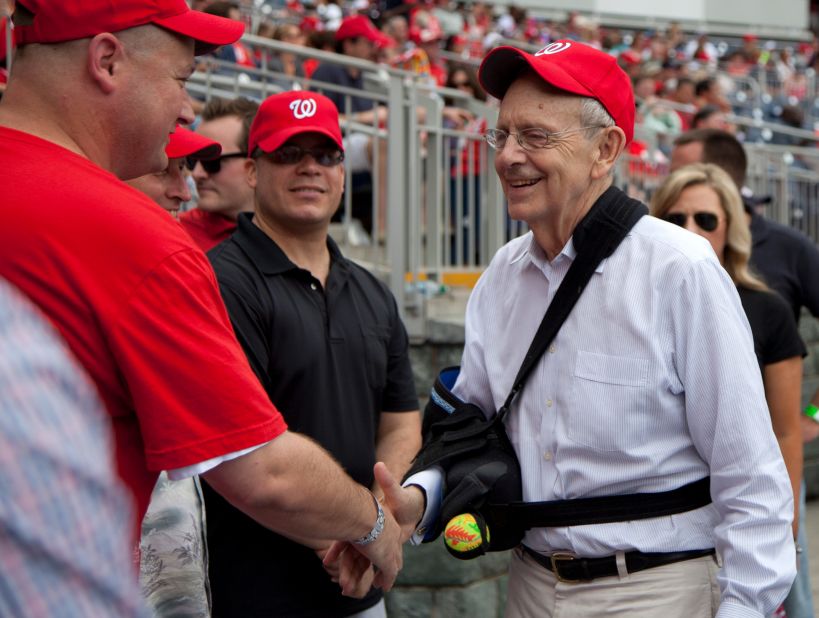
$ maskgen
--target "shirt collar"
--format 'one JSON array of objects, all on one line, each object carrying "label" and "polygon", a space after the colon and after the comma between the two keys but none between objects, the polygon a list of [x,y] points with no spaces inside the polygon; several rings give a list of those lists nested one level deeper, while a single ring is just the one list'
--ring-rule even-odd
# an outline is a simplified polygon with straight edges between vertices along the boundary
[{"label": "shirt collar", "polygon": [[[294,270],[302,270],[287,257],[278,244],[252,222],[254,213],[240,213],[238,220],[237,230],[233,239],[240,244],[242,248],[264,275],[277,275]],[[333,239],[327,236],[327,244],[331,259],[331,264],[346,267],[341,253]]]},{"label": "shirt collar", "polygon": [[[608,206],[620,190],[612,186],[607,189],[596,201],[575,228],[572,235],[553,262],[564,257],[572,261],[577,257],[577,248],[582,246],[587,237],[587,227],[594,213]],[[528,243],[522,243],[520,250],[512,255],[509,263],[514,263],[526,256],[541,270],[549,264],[543,250],[536,242],[531,230],[529,234],[530,238]],[[595,269],[596,274],[602,273],[607,259],[603,259]]]}]

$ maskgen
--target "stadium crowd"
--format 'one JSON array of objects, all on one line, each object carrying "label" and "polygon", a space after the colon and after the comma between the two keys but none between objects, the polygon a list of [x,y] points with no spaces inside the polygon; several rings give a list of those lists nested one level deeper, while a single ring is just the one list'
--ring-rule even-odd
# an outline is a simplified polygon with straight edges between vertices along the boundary
[{"label": "stadium crowd", "polygon": [[[741,510],[733,500],[761,506],[748,525],[765,522],[773,548],[766,557],[749,539],[741,549],[759,563],[748,567],[731,554],[735,540],[724,539],[730,571],[780,571],[760,607],[772,612],[790,587],[800,507],[802,442],[819,434],[816,424],[799,416],[803,347],[795,327],[803,305],[819,315],[819,296],[802,271],[819,258],[814,245],[797,267],[788,260],[811,242],[764,220],[742,196],[747,163],[739,140],[766,139],[736,120],[744,115],[811,130],[817,41],[784,48],[747,35],[735,43],[669,30],[624,33],[574,13],[563,23],[535,20],[516,7],[501,11],[486,3],[296,0],[269,3],[194,1],[191,8],[214,18],[202,23],[181,3],[185,25],[157,13],[116,30],[118,13],[96,1],[89,32],[74,24],[70,12],[38,0],[24,0],[19,67],[0,110],[0,157],[21,183],[9,188],[0,274],[33,300],[58,332],[35,321],[22,324],[40,344],[64,353],[58,335],[68,343],[64,382],[92,401],[70,409],[106,409],[115,420],[114,449],[120,459],[96,470],[101,488],[112,491],[115,464],[137,499],[135,514],[120,496],[101,534],[115,533],[104,553],[122,560],[129,518],[142,522],[141,567],[143,594],[156,615],[171,615],[185,603],[204,615],[331,615],[379,618],[387,615],[380,588],[389,589],[401,565],[401,543],[424,532],[420,516],[406,517],[400,501],[416,490],[397,487],[421,443],[421,422],[401,312],[386,285],[342,255],[327,231],[345,188],[344,167],[379,176],[387,154],[365,134],[342,134],[341,122],[385,123],[389,110],[370,101],[288,88],[304,79],[362,89],[361,72],[254,47],[239,38],[238,20],[249,33],[410,70],[439,85],[485,100],[484,84],[503,104],[497,129],[450,103],[443,114],[448,125],[486,136],[512,210],[532,228],[539,275],[575,257],[573,245],[530,213],[531,202],[582,199],[598,212],[622,197],[610,174],[622,152],[640,156],[649,148],[683,168],[668,178],[652,206],[657,219],[642,219],[639,240],[677,270],[706,264],[691,316],[683,316],[686,293],[673,308],[682,339],[691,336],[690,373],[712,352],[696,320],[724,327],[721,381],[697,375],[668,390],[662,409],[680,424],[653,445],[660,461],[667,443],[688,435],[688,423],[705,429],[678,449],[713,478],[730,469],[738,478],[721,497],[714,489],[714,515]],[[538,72],[543,59],[520,52],[533,71],[503,77],[504,52],[495,55],[494,73],[476,65],[502,43],[537,49],[571,40],[590,72],[610,61],[615,82],[600,93],[557,85]],[[281,75],[281,92],[261,101],[191,101],[183,86],[194,70],[218,59],[218,70],[268,68]],[[696,559],[710,570],[710,595],[719,605],[714,540],[727,520],[698,524],[710,547],[673,547],[629,552],[653,563],[634,572]],[[753,428],[712,427],[721,396],[748,384],[742,404],[757,414]],[[117,615],[144,615],[133,588],[112,588],[100,602],[128,607]],[[738,470],[728,451],[747,437],[742,460],[759,444],[768,459],[756,470]],[[473,155],[451,161],[453,178],[471,184],[488,172]],[[553,108],[568,127],[554,130],[528,124],[536,99]],[[566,180],[563,187],[514,174],[533,161]],[[29,311],[0,281],[1,309],[13,317]],[[714,412],[682,413],[689,393],[714,404]],[[771,482],[765,496],[727,496],[747,483]],[[631,263],[653,268],[647,248],[631,244]],[[50,60],[73,77],[49,89]],[[588,353],[589,375],[619,356]],[[615,114],[620,76],[634,93]],[[67,504],[78,520],[99,495]],[[713,139],[736,149],[728,158],[708,154]],[[541,555],[520,545],[518,561],[532,568]],[[776,304],[781,328],[762,315],[764,302]],[[1,330],[16,358],[29,347]],[[52,414],[56,405],[23,395],[19,399]],[[727,448],[701,455],[715,431]],[[634,315],[647,329],[634,340],[658,341],[649,321]],[[622,295],[632,311],[658,302]],[[0,378],[16,381],[22,368],[0,366]],[[25,541],[14,540],[20,564],[37,571],[24,555]],[[63,183],[43,183],[42,160]],[[642,385],[624,370],[612,384]],[[519,615],[528,615],[523,587],[518,583]],[[600,122],[587,120],[589,101],[598,104]],[[179,324],[163,319],[168,305],[179,311]],[[22,454],[6,461],[8,473],[18,461],[37,467]],[[91,572],[87,589],[113,574]],[[749,104],[751,79],[765,94]],[[579,460],[606,461],[581,446]],[[384,225],[383,196],[376,195],[377,220]],[[555,143],[569,154],[566,166],[553,153]],[[488,317],[490,304],[506,295],[483,293]],[[645,140],[632,141],[635,114]],[[748,292],[755,314],[732,291]],[[60,509],[60,494],[37,508]],[[633,565],[612,561],[610,577]],[[536,452],[533,467],[556,465]],[[424,518],[435,502],[430,492],[423,499]],[[30,205],[46,207],[42,226]],[[519,275],[497,276],[499,290]],[[60,198],[78,214],[69,223]],[[199,202],[175,221],[183,202]],[[86,370],[103,401],[84,384]],[[665,302],[670,296],[637,279]],[[25,479],[14,479],[22,496],[29,487]],[[710,198],[682,199],[692,189]],[[790,614],[800,617],[810,593]],[[712,249],[679,226],[707,238]],[[21,530],[26,519],[10,508]],[[603,331],[588,340],[609,341]],[[22,584],[13,590],[25,602]]]}]

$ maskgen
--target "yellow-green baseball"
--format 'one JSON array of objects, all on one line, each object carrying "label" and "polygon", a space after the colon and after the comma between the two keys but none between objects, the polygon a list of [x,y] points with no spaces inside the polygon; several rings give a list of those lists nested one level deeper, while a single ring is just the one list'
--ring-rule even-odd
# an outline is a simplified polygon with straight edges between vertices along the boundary
[{"label": "yellow-green baseball", "polygon": [[[481,535],[480,529],[473,515],[469,513],[463,513],[452,518],[445,527],[444,534],[444,539],[447,546],[455,552],[465,553],[470,552],[480,547],[484,540]],[[487,527],[486,535],[487,535],[486,541],[489,542],[489,531]]]}]

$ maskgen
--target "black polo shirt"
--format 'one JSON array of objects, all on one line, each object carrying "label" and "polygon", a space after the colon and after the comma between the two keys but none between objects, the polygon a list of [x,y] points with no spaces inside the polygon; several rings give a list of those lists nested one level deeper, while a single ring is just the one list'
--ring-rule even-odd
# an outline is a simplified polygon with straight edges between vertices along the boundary
[{"label": "black polo shirt", "polygon": [[801,309],[804,305],[814,316],[819,317],[819,250],[812,240],[795,229],[769,220],[757,214],[752,214],[750,226],[753,242],[751,264],[757,272],[762,275],[766,283],[785,299],[798,322]]},{"label": "black polo shirt", "polygon": [[[263,386],[288,423],[290,429],[311,436],[331,453],[354,479],[368,487],[372,485],[376,438],[380,413],[412,411],[419,409],[408,353],[408,338],[390,289],[365,270],[344,258],[333,241],[327,238],[332,261],[326,288],[308,272],[292,263],[274,241],[252,223],[252,214],[241,214],[236,233],[209,253],[234,330]],[[382,597],[375,589],[363,600],[341,597],[339,585],[332,583],[313,551],[275,534],[232,507],[209,487],[205,487],[213,616],[293,616],[347,616],[371,607]]]}]

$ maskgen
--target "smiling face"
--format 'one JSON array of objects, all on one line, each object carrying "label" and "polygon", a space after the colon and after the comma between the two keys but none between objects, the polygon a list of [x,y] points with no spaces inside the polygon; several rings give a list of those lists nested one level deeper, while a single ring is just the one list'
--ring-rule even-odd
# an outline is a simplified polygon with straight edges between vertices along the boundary
[{"label": "smiling face", "polygon": [[[495,155],[495,168],[508,202],[509,215],[514,219],[526,221],[531,227],[551,221],[558,221],[593,203],[592,177],[597,148],[596,142],[583,131],[575,131],[555,138],[552,147],[533,150],[523,150],[513,135],[507,139],[505,147]],[[513,81],[501,103],[497,128],[515,134],[525,129],[538,127],[553,132],[565,131],[581,127],[581,97],[558,93],[531,74]]]},{"label": "smiling face", "polygon": [[193,71],[193,41],[152,26],[145,26],[122,32],[119,36],[124,49],[125,67],[124,86],[121,90],[121,102],[116,119],[122,135],[121,161],[114,164],[121,178],[137,177],[149,172],[164,170],[168,164],[164,149],[177,124],[190,124],[195,118],[185,84]]},{"label": "smiling face", "polygon": [[182,203],[191,199],[191,195],[186,180],[187,172],[184,158],[169,159],[168,167],[161,172],[147,175],[128,181],[128,184],[145,194],[176,218]]},{"label": "smiling face", "polygon": [[[247,162],[248,182],[255,190],[256,214],[273,227],[301,230],[326,228],[339,206],[344,186],[344,165],[322,166],[309,154],[294,164],[274,164],[266,154]],[[307,149],[326,147],[336,147],[334,142],[325,136],[314,133],[303,133],[289,139],[285,145],[292,145]]]},{"label": "smiling face", "polygon": [[[668,210],[665,216],[676,214],[687,214],[685,229],[704,237],[709,241],[720,262],[724,263],[727,232],[726,214],[721,204],[720,197],[714,189],[705,184],[691,185],[684,189],[677,200]],[[694,217],[695,213],[710,213],[717,217],[718,221],[717,227],[712,231],[707,231],[698,226]]]}]

